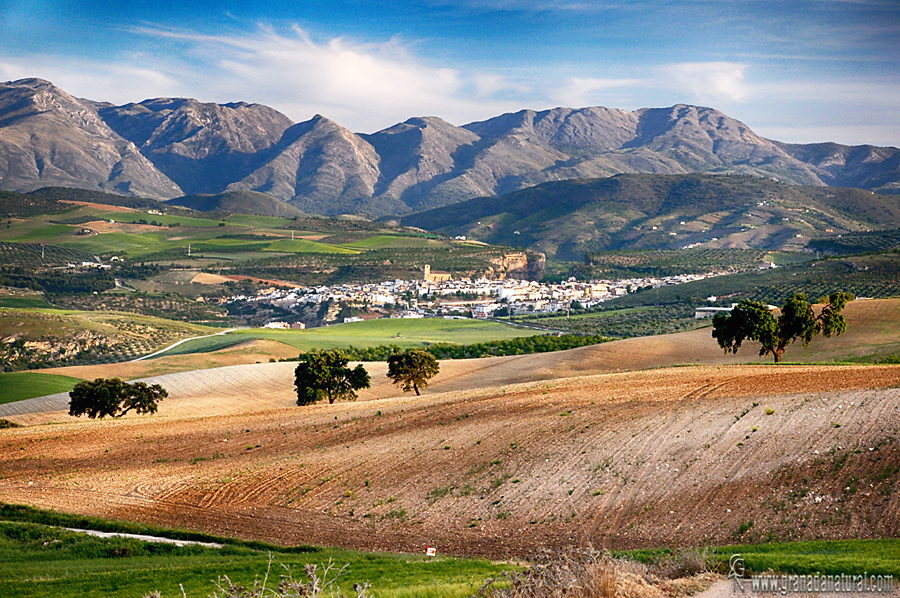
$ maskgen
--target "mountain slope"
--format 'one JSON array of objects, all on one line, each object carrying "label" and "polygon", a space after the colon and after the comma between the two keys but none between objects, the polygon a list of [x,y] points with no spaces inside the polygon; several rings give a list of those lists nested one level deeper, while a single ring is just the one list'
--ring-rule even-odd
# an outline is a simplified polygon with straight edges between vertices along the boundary
[{"label": "mountain slope", "polygon": [[0,187],[6,190],[28,191],[45,186],[63,186],[87,188],[160,199],[174,197],[181,194],[178,186],[144,157],[136,146],[113,131],[104,121],[91,103],[76,99],[47,81],[36,79],[27,79],[11,84],[0,84]]},{"label": "mountain slope", "polygon": [[260,153],[279,141],[282,135],[293,123],[284,115],[268,107],[244,102],[220,105],[188,99],[161,98],[123,106],[104,106],[98,112],[108,125],[123,137],[132,141],[153,164],[173,180],[188,194],[220,192],[238,176],[249,174]]},{"label": "mountain slope", "polygon": [[378,155],[365,140],[330,120],[318,115],[311,120],[292,126],[269,154],[270,158],[245,178],[228,186],[228,191],[251,190],[268,194],[291,203],[300,209],[309,213],[332,215],[347,213],[366,213],[366,203],[372,196],[378,176]]},{"label": "mountain slope", "polygon": [[582,260],[586,251],[652,248],[674,249],[691,246],[800,250],[811,238],[884,228],[900,228],[900,197],[850,189],[791,186],[758,177],[714,175],[629,175],[547,183],[499,197],[479,198],[402,218],[402,224],[493,243],[525,247],[559,259]]},{"label": "mountain slope", "polygon": [[900,149],[868,146],[849,147],[831,143],[792,145],[762,138],[743,123],[711,108],[683,105],[627,111],[598,107],[519,111],[459,127],[435,117],[414,118],[370,135],[358,135],[321,116],[297,124],[269,107],[241,102],[220,105],[179,98],[160,98],[122,106],[73,99],[47,81],[30,79],[0,84],[0,189],[25,191],[49,185],[99,189],[158,198],[248,190],[266,193],[309,213],[327,215],[350,213],[371,217],[398,216],[481,197],[502,195],[546,182],[637,173],[680,175],[693,173],[744,174],[800,185],[855,187],[900,194]]}]

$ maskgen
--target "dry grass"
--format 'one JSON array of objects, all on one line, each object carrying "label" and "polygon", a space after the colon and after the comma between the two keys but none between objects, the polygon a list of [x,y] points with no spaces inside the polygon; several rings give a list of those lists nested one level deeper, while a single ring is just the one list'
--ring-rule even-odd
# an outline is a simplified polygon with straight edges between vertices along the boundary
[{"label": "dry grass", "polygon": [[671,555],[667,566],[647,565],[624,558],[617,558],[606,552],[584,550],[552,554],[548,552],[543,553],[534,565],[522,573],[506,575],[489,580],[479,593],[482,598],[669,598],[689,595],[707,588],[717,577],[706,573],[706,552],[687,550]]}]

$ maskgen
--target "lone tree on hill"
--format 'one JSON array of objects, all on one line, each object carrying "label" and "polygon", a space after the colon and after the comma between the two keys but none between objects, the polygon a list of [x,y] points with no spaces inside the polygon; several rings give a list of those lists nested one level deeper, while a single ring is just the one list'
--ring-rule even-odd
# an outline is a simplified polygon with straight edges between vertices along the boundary
[{"label": "lone tree on hill", "polygon": [[343,351],[337,349],[328,351],[314,351],[306,354],[295,370],[295,384],[298,396],[297,405],[309,405],[327,397],[329,405],[338,399],[353,400],[357,398],[356,390],[370,387],[370,376],[361,364],[352,369],[347,366],[349,359]]},{"label": "lone tree on hill", "polygon": [[776,363],[780,362],[781,357],[788,345],[801,338],[804,346],[808,345],[813,337],[821,333],[825,338],[842,334],[846,328],[846,321],[841,312],[847,303],[855,298],[852,294],[837,291],[819,303],[826,303],[817,317],[805,294],[799,293],[789,297],[781,309],[781,315],[776,319],[769,307],[760,302],[744,300],[729,313],[720,313],[714,317],[712,335],[726,353],[736,353],[745,339],[761,342],[760,356],[772,354]]},{"label": "lone tree on hill", "polygon": [[127,383],[118,378],[98,378],[92,381],[84,381],[77,384],[69,393],[70,399],[69,414],[76,417],[86,414],[91,418],[102,418],[106,416],[121,417],[131,410],[141,414],[151,414],[157,412],[159,401],[168,396],[167,391],[158,384],[151,385],[141,382]]},{"label": "lone tree on hill", "polygon": [[427,388],[428,380],[439,373],[439,365],[435,357],[430,352],[419,350],[408,350],[402,353],[393,354],[388,357],[388,370],[387,375],[395,385],[403,384],[404,393],[414,389],[418,397],[420,394],[419,388]]}]

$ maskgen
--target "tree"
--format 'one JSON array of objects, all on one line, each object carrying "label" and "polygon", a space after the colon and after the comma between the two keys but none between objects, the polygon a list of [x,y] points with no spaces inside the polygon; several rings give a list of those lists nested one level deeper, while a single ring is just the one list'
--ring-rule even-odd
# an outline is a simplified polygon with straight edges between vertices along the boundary
[{"label": "tree", "polygon": [[712,335],[726,353],[736,353],[745,339],[753,340],[761,343],[760,356],[772,354],[776,363],[780,362],[782,356],[788,345],[801,338],[805,347],[820,332],[825,338],[842,334],[846,328],[846,322],[841,312],[847,303],[855,298],[850,293],[837,292],[819,301],[825,303],[818,317],[803,293],[794,294],[787,299],[777,319],[766,305],[757,301],[744,300],[729,313],[719,313],[714,317]]},{"label": "tree", "polygon": [[297,405],[309,405],[327,397],[329,405],[338,399],[353,400],[357,398],[356,390],[370,387],[370,376],[361,364],[352,369],[347,366],[349,359],[343,351],[337,349],[328,351],[314,351],[306,354],[295,370],[295,385],[298,397]]},{"label": "tree", "polygon": [[77,384],[69,393],[70,399],[69,414],[76,417],[87,414],[89,418],[120,417],[133,410],[141,414],[152,414],[157,412],[159,401],[168,396],[167,391],[158,384],[148,385],[142,382],[129,384],[118,378],[98,378],[92,381],[84,381]]},{"label": "tree", "polygon": [[404,393],[414,389],[418,397],[420,394],[419,388],[427,388],[428,380],[439,373],[439,363],[431,353],[420,350],[408,350],[403,353],[395,354],[388,357],[388,370],[387,375],[395,385],[403,384]]}]

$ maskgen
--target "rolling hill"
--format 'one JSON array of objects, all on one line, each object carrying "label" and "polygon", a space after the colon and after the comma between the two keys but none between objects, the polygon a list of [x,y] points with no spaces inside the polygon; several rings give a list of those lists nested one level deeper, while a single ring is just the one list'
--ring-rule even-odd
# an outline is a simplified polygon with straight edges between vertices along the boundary
[{"label": "rolling hill", "polygon": [[207,372],[181,404],[176,396],[163,402],[157,415],[110,421],[71,421],[1,430],[0,456],[5,464],[0,500],[83,514],[165,525],[285,544],[322,544],[365,549],[418,552],[431,545],[443,553],[509,558],[526,556],[536,547],[594,546],[611,549],[808,539],[891,537],[900,532],[896,429],[900,421],[900,366],[706,366],[589,375],[494,386],[488,378],[480,388],[403,397],[396,389],[380,398],[299,408],[257,389],[272,387],[275,370],[289,364],[260,364],[248,389],[230,395],[217,388],[229,373]]},{"label": "rolling hill", "polygon": [[191,195],[173,199],[166,203],[185,207],[202,212],[223,212],[286,218],[305,217],[304,213],[295,207],[265,194],[252,191],[228,191],[223,193],[213,195],[205,194]]},{"label": "rolling hill", "polygon": [[74,98],[46,80],[25,79],[0,84],[0,189],[26,191],[48,186],[69,186],[160,199],[235,191],[253,191],[267,194],[309,213],[327,215],[350,213],[375,217],[407,214],[475,198],[504,194],[550,181],[605,177],[621,173],[685,174],[689,173],[746,174],[802,185],[851,186],[895,194],[900,188],[900,149],[831,144],[791,145],[761,138],[746,125],[711,108],[683,105],[630,112],[602,107],[525,110],[458,127],[435,117],[413,118],[373,134],[356,134],[320,115],[298,124],[267,106],[243,103],[216,104],[181,98],[159,98],[122,106]]},{"label": "rolling hill", "polygon": [[498,197],[483,197],[403,217],[401,221],[406,225],[492,243],[502,243],[543,252],[550,258],[582,261],[586,252],[628,249],[678,249],[686,247],[725,248],[754,248],[770,250],[801,250],[812,237],[832,237],[871,230],[900,228],[900,199],[893,195],[881,195],[857,189],[793,186],[758,177],[723,175],[644,175],[628,174],[599,179],[585,179],[547,183]]}]

